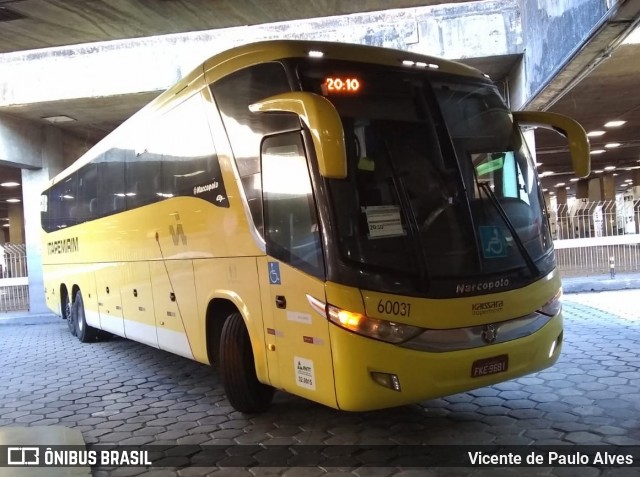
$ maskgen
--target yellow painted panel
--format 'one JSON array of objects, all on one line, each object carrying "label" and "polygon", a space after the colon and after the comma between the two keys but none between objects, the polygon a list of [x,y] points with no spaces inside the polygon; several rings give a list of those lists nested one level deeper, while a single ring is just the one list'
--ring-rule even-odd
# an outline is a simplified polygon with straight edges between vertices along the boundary
[{"label": "yellow painted panel", "polygon": [[200,311],[201,320],[199,334],[202,339],[201,345],[203,357],[207,358],[206,347],[205,315],[209,303],[216,299],[223,299],[232,302],[242,315],[245,321],[251,340],[258,379],[264,383],[269,383],[265,352],[265,339],[262,318],[262,309],[260,300],[258,278],[256,268],[256,259],[251,257],[193,260],[198,307]]},{"label": "yellow painted panel", "polygon": [[100,315],[101,328],[124,337],[124,330],[120,289],[123,279],[124,263],[107,263],[105,264],[96,264],[95,271],[96,290],[98,310]]},{"label": "yellow painted panel", "polygon": [[158,331],[158,343],[160,348],[176,352],[185,356],[191,354],[195,357],[194,350],[202,348],[203,336],[198,326],[199,318],[196,299],[192,260],[167,260],[150,263],[150,270],[154,302],[155,320]]},{"label": "yellow painted panel", "polygon": [[[272,308],[274,331],[265,330],[271,341],[275,335],[275,350],[267,353],[276,353],[279,373],[278,380],[274,385],[291,393],[331,406],[336,406],[331,345],[327,318],[313,309],[310,304],[307,295],[323,302],[325,301],[325,284],[323,280],[318,279],[277,260],[268,257],[259,261],[258,271],[262,285],[267,277],[269,290],[267,303],[263,303],[263,308]],[[274,263],[279,270],[279,284],[270,275],[274,269]],[[276,305],[284,299],[287,305]]]},{"label": "yellow painted panel", "polygon": [[155,327],[155,315],[149,267],[149,261],[126,263],[123,269],[123,281],[121,289],[125,332],[127,338],[139,341],[157,347],[158,343]]},{"label": "yellow painted panel", "polygon": [[[362,291],[367,316],[428,328],[439,329],[456,328],[503,321],[526,315],[538,309],[555,296],[561,286],[558,271],[554,270],[548,276],[525,288],[499,293],[495,293],[472,297],[464,297],[448,299],[427,299],[368,291]],[[474,306],[493,302],[496,306],[488,307],[479,314]]]},{"label": "yellow painted panel", "polygon": [[[363,337],[331,325],[330,330],[335,371],[338,406],[342,410],[362,411],[396,406],[449,395],[486,386],[538,371],[552,365],[559,358],[560,346],[556,347],[553,355],[548,357],[552,344],[562,332],[562,318],[560,314],[537,332],[523,339],[473,349],[448,353],[432,353],[408,349]],[[508,354],[508,371],[478,378],[471,378],[472,364],[477,360]],[[401,391],[392,390],[374,382],[370,375],[372,371],[395,374],[399,380]]]}]

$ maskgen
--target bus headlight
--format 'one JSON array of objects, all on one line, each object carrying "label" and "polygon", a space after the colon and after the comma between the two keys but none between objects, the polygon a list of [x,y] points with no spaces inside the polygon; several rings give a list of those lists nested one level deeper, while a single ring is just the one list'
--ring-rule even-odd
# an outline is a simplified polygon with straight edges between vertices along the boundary
[{"label": "bus headlight", "polygon": [[556,295],[549,301],[538,310],[537,311],[543,314],[548,316],[553,317],[559,314],[562,308],[562,304],[561,300],[562,296],[562,289],[560,289]]},{"label": "bus headlight", "polygon": [[330,305],[327,306],[329,320],[335,324],[343,328],[358,334],[390,343],[401,343],[410,340],[419,334],[424,331],[422,328],[368,317],[364,315],[347,311]]}]

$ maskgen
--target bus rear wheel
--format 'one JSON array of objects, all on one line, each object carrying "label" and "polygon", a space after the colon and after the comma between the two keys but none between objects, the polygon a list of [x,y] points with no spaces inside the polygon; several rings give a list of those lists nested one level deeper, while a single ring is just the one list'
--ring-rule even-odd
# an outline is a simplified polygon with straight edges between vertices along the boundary
[{"label": "bus rear wheel", "polygon": [[233,312],[226,320],[223,326],[220,342],[220,369],[226,395],[232,407],[241,412],[248,413],[262,412],[267,409],[273,398],[274,388],[260,382],[257,378],[253,353],[249,335],[240,312]]},{"label": "bus rear wheel", "polygon": [[78,291],[72,306],[72,312],[71,314],[76,325],[76,334],[79,340],[84,343],[97,340],[98,330],[88,325],[86,321],[82,296],[80,291]]},{"label": "bus rear wheel", "polygon": [[72,311],[72,307],[67,293],[65,292],[62,296],[61,306],[62,318],[66,320],[68,327],[69,331],[71,335],[76,336],[76,326],[73,315]]}]

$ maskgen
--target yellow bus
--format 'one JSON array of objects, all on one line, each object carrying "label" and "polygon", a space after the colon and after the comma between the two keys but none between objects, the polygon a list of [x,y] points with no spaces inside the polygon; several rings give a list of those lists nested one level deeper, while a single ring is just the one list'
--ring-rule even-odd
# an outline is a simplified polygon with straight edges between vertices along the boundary
[{"label": "yellow bus", "polygon": [[509,111],[493,83],[477,70],[457,63],[407,52],[358,45],[300,41],[269,41],[238,47],[212,57],[115,130],[49,183],[42,196],[43,262],[47,305],[66,320],[82,343],[114,334],[218,367],[230,405],[242,412],[265,411],[276,388],[341,410],[362,411],[401,405],[490,385],[549,367],[558,359],[562,341],[561,288],[545,206],[535,166],[519,128],[524,124],[550,127],[566,135],[577,175],[589,174],[589,146],[583,129],[573,120],[550,113]]}]

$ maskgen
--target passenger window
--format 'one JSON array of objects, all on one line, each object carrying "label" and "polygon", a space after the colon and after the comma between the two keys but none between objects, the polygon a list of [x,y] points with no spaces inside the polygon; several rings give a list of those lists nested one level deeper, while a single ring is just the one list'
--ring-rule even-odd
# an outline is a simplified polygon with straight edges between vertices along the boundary
[{"label": "passenger window", "polygon": [[214,144],[211,135],[208,122],[200,95],[194,95],[167,113],[163,116],[165,144],[162,150],[162,175],[161,186],[158,190],[161,197],[186,196],[195,196],[211,202],[220,207],[228,207],[229,205]]},{"label": "passenger window", "polygon": [[324,278],[324,265],[315,202],[305,154],[300,133],[296,132],[273,136],[265,139],[262,148],[262,187],[264,204],[266,245],[268,254],[313,275]]},{"label": "passenger window", "polygon": [[49,225],[51,230],[56,230],[68,227],[76,223],[76,190],[77,182],[75,173],[60,182],[54,185],[49,191],[48,210]]},{"label": "passenger window", "polygon": [[98,213],[97,198],[97,165],[94,163],[88,163],[78,171],[77,213],[77,223],[85,222],[96,218]]},{"label": "passenger window", "polygon": [[97,173],[99,178],[97,191],[98,201],[98,217],[102,217],[125,210],[125,199],[126,195],[125,180],[125,164],[124,149],[112,148],[97,158],[96,162],[97,168]]},{"label": "passenger window", "polygon": [[127,209],[131,209],[155,202],[160,199],[158,194],[161,190],[161,168],[162,152],[164,148],[164,142],[168,139],[162,129],[158,130],[158,125],[155,121],[148,125],[150,134],[153,138],[146,142],[143,147],[135,148],[131,140],[129,146],[121,147],[120,152],[121,156],[125,158],[126,164],[125,176],[126,183],[125,192]]},{"label": "passenger window", "polygon": [[260,186],[260,147],[263,138],[267,135],[300,129],[300,122],[297,115],[289,113],[271,113],[265,114],[253,113],[248,109],[249,105],[273,95],[291,91],[285,70],[280,63],[266,63],[244,69],[223,78],[211,86],[212,93],[219,108],[226,131],[229,138],[248,204],[255,226],[259,233],[263,234],[261,193]]}]

